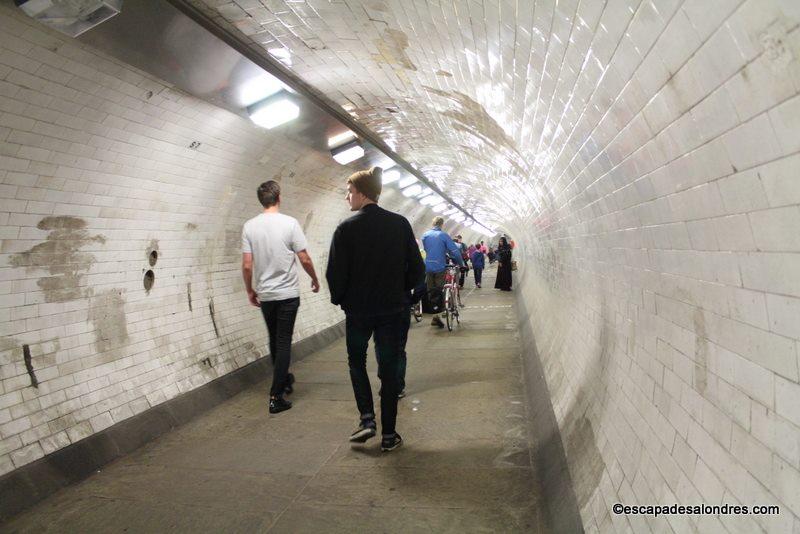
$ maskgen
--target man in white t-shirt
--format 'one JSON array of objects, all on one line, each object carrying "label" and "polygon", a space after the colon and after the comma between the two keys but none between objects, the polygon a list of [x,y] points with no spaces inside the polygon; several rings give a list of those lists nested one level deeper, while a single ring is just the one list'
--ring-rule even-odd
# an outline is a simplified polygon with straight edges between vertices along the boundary
[{"label": "man in white t-shirt", "polygon": [[306,273],[312,278],[312,292],[319,292],[319,284],[312,261],[307,251],[306,239],[297,220],[280,212],[280,185],[271,180],[261,184],[257,191],[259,200],[264,207],[263,213],[245,222],[242,233],[242,271],[249,302],[254,306],[260,307],[268,329],[270,350],[274,371],[269,403],[269,413],[278,413],[291,408],[292,404],[284,398],[284,394],[292,392],[293,375],[289,372],[293,329],[300,301],[300,290],[295,254]]}]

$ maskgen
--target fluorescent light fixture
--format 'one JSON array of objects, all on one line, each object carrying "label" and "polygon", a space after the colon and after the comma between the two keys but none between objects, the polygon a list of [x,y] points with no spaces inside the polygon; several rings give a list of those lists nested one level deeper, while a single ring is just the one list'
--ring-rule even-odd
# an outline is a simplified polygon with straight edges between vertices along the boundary
[{"label": "fluorescent light fixture", "polygon": [[295,119],[299,116],[299,107],[292,99],[286,91],[279,91],[273,95],[246,108],[250,118],[257,125],[267,129],[271,129]]},{"label": "fluorescent light fixture", "polygon": [[460,213],[451,218],[453,219],[452,220],[459,223],[464,221],[466,218],[466,216],[462,213]]},{"label": "fluorescent light fixture", "polygon": [[390,184],[400,180],[401,176],[400,171],[395,168],[391,168],[383,172],[382,177],[382,184],[387,185],[385,184]]},{"label": "fluorescent light fixture", "polygon": [[417,195],[422,189],[422,188],[419,184],[415,184],[402,190],[404,196],[408,197],[412,197]]},{"label": "fluorescent light fixture", "polygon": [[385,155],[382,155],[381,160],[375,165],[385,170],[387,170],[396,165],[396,164],[392,159]]},{"label": "fluorescent light fixture", "polygon": [[432,207],[433,211],[437,213],[441,213],[447,209],[447,204],[446,202],[442,202]]},{"label": "fluorescent light fixture", "polygon": [[339,146],[343,144],[356,138],[355,132],[348,130],[347,131],[336,135],[328,139],[328,147],[331,148]]},{"label": "fluorescent light fixture", "polygon": [[426,197],[425,197],[421,200],[421,204],[426,205],[432,206],[440,203],[443,199],[439,195],[433,194],[435,195],[430,195]]},{"label": "fluorescent light fixture", "polygon": [[433,193],[433,190],[429,187],[424,187],[420,193],[416,198],[421,199]]},{"label": "fluorescent light fixture", "polygon": [[403,189],[410,185],[415,183],[419,181],[418,180],[415,176],[411,175],[406,177],[401,180],[400,181],[398,185],[401,189]]},{"label": "fluorescent light fixture", "polygon": [[443,215],[449,216],[459,211],[458,208],[452,207],[443,213]]},{"label": "fluorescent light fixture", "polygon": [[285,88],[285,86],[275,77],[267,73],[262,74],[243,83],[238,93],[241,104],[245,106],[250,106],[269,97]]},{"label": "fluorescent light fixture", "polygon": [[356,141],[352,141],[339,147],[332,149],[331,153],[335,161],[342,165],[345,165],[354,161],[364,156],[365,153],[363,147]]}]

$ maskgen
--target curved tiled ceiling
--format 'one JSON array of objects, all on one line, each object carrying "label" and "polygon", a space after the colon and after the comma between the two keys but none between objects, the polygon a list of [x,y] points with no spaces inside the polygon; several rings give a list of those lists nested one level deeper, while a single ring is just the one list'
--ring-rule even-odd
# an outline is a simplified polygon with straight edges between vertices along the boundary
[{"label": "curved tiled ceiling", "polygon": [[[707,64],[686,61],[743,2],[739,0],[717,0],[711,3],[671,0],[559,0],[501,1],[317,0],[189,0],[190,4],[256,50],[272,56],[379,136],[481,221],[493,225],[514,219],[525,220],[553,201],[551,192],[567,193],[582,173],[595,179],[625,162],[637,166],[629,156],[668,127],[657,107],[672,104],[685,110],[697,102],[690,94],[665,95],[660,89],[674,78],[679,89],[692,85],[676,78],[703,78],[696,69]],[[748,56],[748,39],[731,26],[724,34],[736,55]],[[658,166],[641,153],[651,169]]]}]

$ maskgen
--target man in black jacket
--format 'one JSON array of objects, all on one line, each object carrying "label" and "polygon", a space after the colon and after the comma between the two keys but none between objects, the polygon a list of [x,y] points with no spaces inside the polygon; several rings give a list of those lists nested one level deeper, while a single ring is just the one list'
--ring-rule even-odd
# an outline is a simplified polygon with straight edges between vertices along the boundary
[{"label": "man in black jacket", "polygon": [[403,315],[409,315],[407,294],[424,280],[425,267],[409,222],[401,215],[385,210],[377,205],[382,186],[380,167],[374,167],[369,170],[357,172],[348,178],[346,199],[355,215],[342,222],[337,228],[332,239],[326,276],[333,304],[341,306],[346,315],[346,338],[350,375],[360,416],[359,426],[350,437],[351,442],[362,443],[376,435],[375,415],[371,388],[366,369],[366,356],[369,338],[373,335],[381,383],[381,397],[382,451],[391,451],[403,442],[395,430],[398,396],[398,360],[404,324]]}]

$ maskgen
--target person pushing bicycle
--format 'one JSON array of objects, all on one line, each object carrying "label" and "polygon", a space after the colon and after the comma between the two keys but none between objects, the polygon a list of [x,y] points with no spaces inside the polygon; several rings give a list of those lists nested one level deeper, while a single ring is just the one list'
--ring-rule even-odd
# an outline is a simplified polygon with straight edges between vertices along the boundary
[{"label": "person pushing bicycle", "polygon": [[433,220],[433,227],[422,235],[422,241],[425,253],[426,284],[431,305],[435,309],[431,325],[443,328],[444,324],[438,314],[443,311],[442,292],[445,281],[445,272],[447,265],[447,258],[450,258],[461,267],[464,267],[461,249],[442,228],[444,221],[443,217],[437,215]]}]

